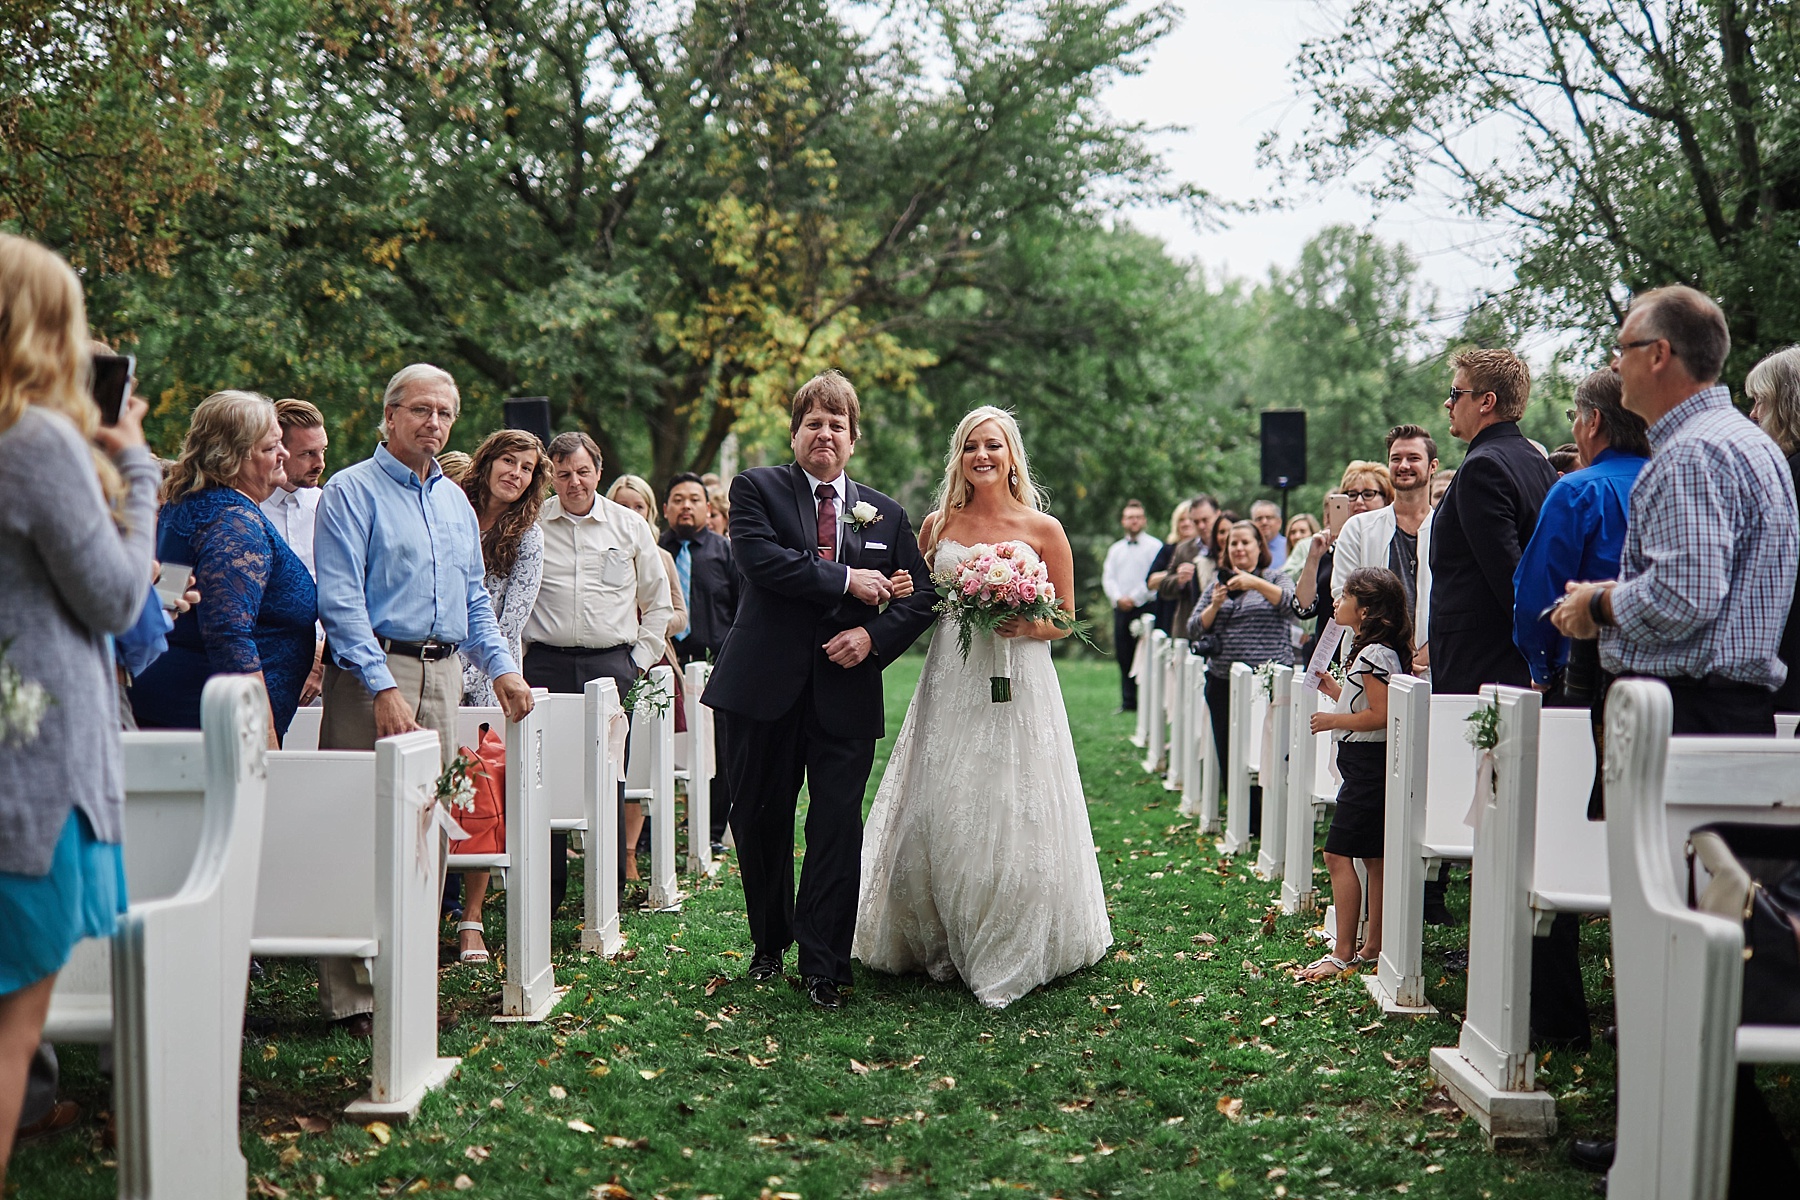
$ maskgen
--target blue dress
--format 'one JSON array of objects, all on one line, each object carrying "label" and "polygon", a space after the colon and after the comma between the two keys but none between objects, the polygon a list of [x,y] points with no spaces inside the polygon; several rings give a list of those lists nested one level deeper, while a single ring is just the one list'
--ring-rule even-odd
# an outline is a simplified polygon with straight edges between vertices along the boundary
[{"label": "blue dress", "polygon": [[200,701],[205,682],[214,674],[263,672],[278,736],[285,736],[314,657],[317,590],[305,566],[254,502],[233,488],[211,487],[164,506],[158,520],[158,560],[192,564],[202,602],[178,618],[167,638],[169,649],[136,679],[131,690],[133,710],[140,727],[195,729],[200,727]]},{"label": "blue dress", "polygon": [[0,997],[15,992],[62,969],[75,943],[87,937],[110,937],[117,917],[127,909],[127,890],[121,845],[98,841],[85,815],[72,807],[54,851],[49,872],[39,877],[0,871]]}]

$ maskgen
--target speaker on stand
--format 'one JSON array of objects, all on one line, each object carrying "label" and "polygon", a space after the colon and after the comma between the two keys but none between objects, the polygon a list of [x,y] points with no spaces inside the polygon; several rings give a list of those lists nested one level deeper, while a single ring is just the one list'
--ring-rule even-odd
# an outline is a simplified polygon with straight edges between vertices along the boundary
[{"label": "speaker on stand", "polygon": [[1304,485],[1307,481],[1306,413],[1302,410],[1269,410],[1260,413],[1261,453],[1261,481],[1263,486],[1278,489],[1281,494],[1282,525],[1285,532],[1288,514],[1288,493],[1290,489]]}]

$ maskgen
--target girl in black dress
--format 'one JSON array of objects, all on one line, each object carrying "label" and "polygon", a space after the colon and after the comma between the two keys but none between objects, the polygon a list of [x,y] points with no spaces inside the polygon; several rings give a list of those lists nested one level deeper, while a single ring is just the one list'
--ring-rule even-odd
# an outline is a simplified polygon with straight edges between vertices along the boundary
[{"label": "girl in black dress", "polygon": [[[1312,732],[1340,731],[1335,754],[1342,783],[1324,850],[1338,926],[1332,951],[1300,971],[1301,980],[1326,980],[1357,966],[1374,966],[1379,956],[1381,939],[1388,681],[1393,674],[1410,671],[1412,631],[1401,580],[1386,568],[1361,568],[1352,573],[1334,607],[1334,620],[1354,633],[1351,663],[1342,689],[1328,675],[1321,680],[1321,691],[1340,703],[1338,712],[1321,712],[1312,716]],[[1354,951],[1363,893],[1353,863],[1362,858],[1367,874],[1369,917],[1364,944]]]}]

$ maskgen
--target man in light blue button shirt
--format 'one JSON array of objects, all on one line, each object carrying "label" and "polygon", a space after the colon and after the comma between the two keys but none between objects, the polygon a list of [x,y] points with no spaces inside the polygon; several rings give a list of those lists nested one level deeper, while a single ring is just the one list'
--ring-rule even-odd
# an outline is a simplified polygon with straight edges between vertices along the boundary
[{"label": "man in light blue button shirt", "polygon": [[[511,721],[531,712],[532,698],[495,619],[485,579],[478,521],[463,491],[444,476],[436,461],[459,412],[460,397],[452,376],[435,366],[414,363],[395,374],[384,391],[384,442],[371,458],[338,472],[326,484],[319,508],[314,545],[322,620],[327,644],[319,745],[324,749],[371,749],[379,738],[427,727],[438,734],[445,762],[454,757],[457,708],[463,687],[459,648],[491,677],[500,707]],[[364,1025],[373,1005],[372,991],[351,960],[323,960],[320,973],[320,1000],[331,1017]]]}]

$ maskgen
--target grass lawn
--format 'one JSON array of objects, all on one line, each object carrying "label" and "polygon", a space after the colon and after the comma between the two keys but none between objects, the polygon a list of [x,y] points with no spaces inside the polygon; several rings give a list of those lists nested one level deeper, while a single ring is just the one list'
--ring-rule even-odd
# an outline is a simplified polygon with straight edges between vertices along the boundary
[{"label": "grass lawn", "polygon": [[[366,1046],[330,1032],[318,1016],[310,964],[277,960],[252,988],[243,1080],[244,1144],[256,1195],[363,1197],[457,1190],[489,1197],[789,1197],[1022,1195],[1051,1197],[1342,1196],[1366,1195],[1588,1197],[1591,1179],[1566,1165],[1560,1142],[1538,1155],[1499,1158],[1484,1150],[1478,1128],[1433,1094],[1424,1065],[1429,1047],[1455,1044],[1464,977],[1440,970],[1431,997],[1445,1015],[1420,1021],[1382,1020],[1358,980],[1301,988],[1278,966],[1317,957],[1305,920],[1274,915],[1278,887],[1252,878],[1250,854],[1224,861],[1137,763],[1111,663],[1062,659],[1060,666],[1112,913],[1116,944],[1106,961],[992,1013],[955,987],[861,972],[844,1011],[816,1013],[796,986],[741,981],[750,951],[737,875],[729,870],[672,914],[627,914],[627,957],[615,962],[576,953],[574,922],[557,923],[558,979],[572,989],[556,1017],[540,1027],[488,1025],[500,985],[492,969],[444,968],[443,1007],[462,1018],[440,1044],[464,1066],[409,1126],[370,1131],[342,1120],[341,1107],[366,1087]],[[8,1194],[68,1200],[114,1196],[116,1179],[97,1116],[110,1099],[89,1047],[65,1051],[65,1092],[90,1114],[75,1135],[19,1151]],[[1594,1135],[1610,1128],[1614,1071],[1610,1049],[1550,1055],[1540,1078],[1557,1095],[1564,1134]],[[1611,1011],[1604,923],[1585,929],[1589,992],[1596,1013]],[[888,671],[889,731],[897,730],[922,659],[913,655]],[[1427,964],[1463,942],[1466,929],[1429,931]],[[1467,882],[1452,886],[1451,905],[1466,913]],[[492,905],[489,930],[503,929],[502,905]]]}]

